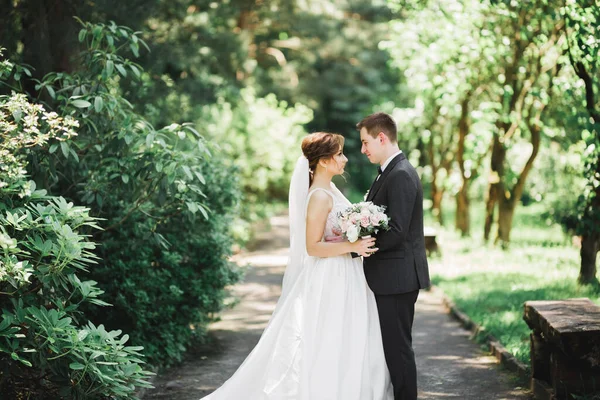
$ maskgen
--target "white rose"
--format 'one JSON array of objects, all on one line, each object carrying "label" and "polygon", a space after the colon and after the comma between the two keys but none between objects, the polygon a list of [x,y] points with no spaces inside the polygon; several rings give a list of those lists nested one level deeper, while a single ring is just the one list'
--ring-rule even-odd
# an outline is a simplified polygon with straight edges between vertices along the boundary
[{"label": "white rose", "polygon": [[340,224],[340,227],[342,231],[347,231],[349,224],[349,222],[345,220],[342,220]]},{"label": "white rose", "polygon": [[356,242],[358,239],[359,232],[358,228],[354,225],[351,225],[348,229],[346,233],[346,235],[349,241],[352,243]]}]

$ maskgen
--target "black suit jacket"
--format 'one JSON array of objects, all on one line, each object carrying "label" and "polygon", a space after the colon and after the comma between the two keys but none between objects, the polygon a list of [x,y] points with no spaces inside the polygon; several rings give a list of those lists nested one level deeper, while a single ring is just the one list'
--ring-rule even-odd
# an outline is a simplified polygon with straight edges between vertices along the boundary
[{"label": "black suit jacket", "polygon": [[429,287],[430,283],[428,264],[425,251],[423,217],[423,193],[420,179],[415,169],[408,161],[403,153],[392,159],[377,181],[373,183],[366,200],[378,205],[386,206],[386,213],[390,218],[390,231],[380,231],[376,236],[376,247],[380,250],[363,260],[366,279],[372,291],[376,294],[384,295],[405,293]]}]

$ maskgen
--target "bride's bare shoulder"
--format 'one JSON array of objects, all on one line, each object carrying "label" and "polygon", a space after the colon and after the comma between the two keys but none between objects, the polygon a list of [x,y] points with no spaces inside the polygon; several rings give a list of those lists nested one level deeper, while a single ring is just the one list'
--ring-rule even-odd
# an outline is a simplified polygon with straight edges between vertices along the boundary
[{"label": "bride's bare shoulder", "polygon": [[316,188],[310,190],[310,196],[308,202],[308,206],[309,210],[316,208],[321,209],[325,208],[331,209],[333,205],[333,201],[332,197],[325,189],[321,188]]}]

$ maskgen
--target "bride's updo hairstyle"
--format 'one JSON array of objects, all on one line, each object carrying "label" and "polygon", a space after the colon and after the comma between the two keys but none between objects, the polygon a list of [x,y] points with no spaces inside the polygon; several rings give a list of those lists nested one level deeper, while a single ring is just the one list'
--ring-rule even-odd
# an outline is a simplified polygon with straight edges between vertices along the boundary
[{"label": "bride's updo hairstyle", "polygon": [[321,159],[329,159],[339,152],[343,148],[344,142],[344,137],[338,134],[323,132],[317,132],[307,135],[302,141],[301,147],[304,155],[307,159],[309,163],[310,185],[312,182],[314,173],[318,164]]}]

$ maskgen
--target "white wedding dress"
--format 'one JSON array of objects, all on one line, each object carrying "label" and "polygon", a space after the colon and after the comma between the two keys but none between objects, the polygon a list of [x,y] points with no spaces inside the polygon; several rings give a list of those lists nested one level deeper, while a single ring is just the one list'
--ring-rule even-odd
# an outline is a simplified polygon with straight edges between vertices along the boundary
[{"label": "white wedding dress", "polygon": [[[352,258],[350,254],[340,256],[324,258],[305,256],[302,265],[294,279],[284,283],[284,291],[270,320],[257,345],[232,377],[221,387],[203,399],[209,400],[393,400],[393,391],[384,356],[379,322],[375,299],[365,280],[361,258]],[[304,205],[315,191],[323,190],[333,198],[333,206],[327,220],[324,236],[336,235],[337,214],[351,204],[332,183],[331,190],[315,189],[308,193]]]}]

